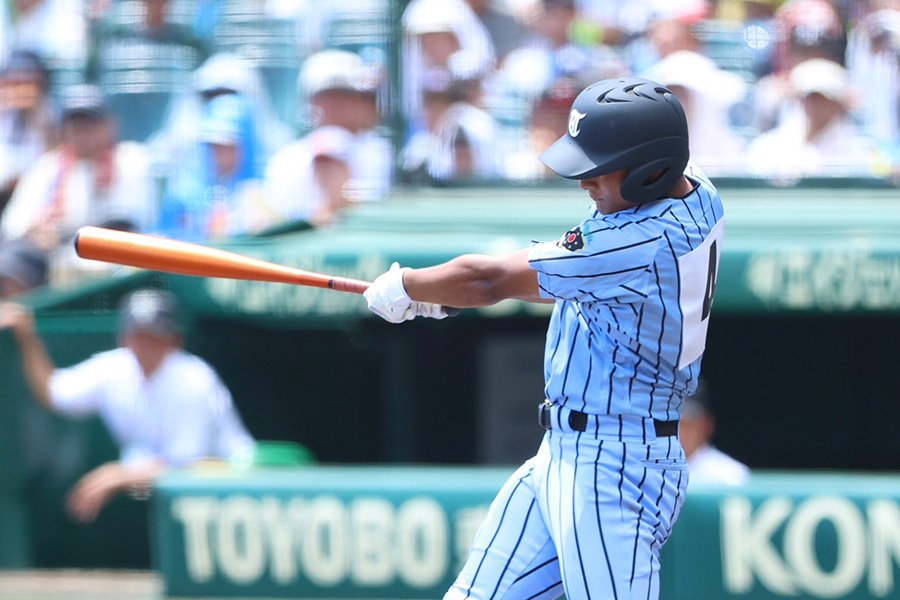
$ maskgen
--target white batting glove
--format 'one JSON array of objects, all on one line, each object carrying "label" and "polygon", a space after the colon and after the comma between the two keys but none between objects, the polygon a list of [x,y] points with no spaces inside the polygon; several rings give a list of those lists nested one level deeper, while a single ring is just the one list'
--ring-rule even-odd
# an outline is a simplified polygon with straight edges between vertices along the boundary
[{"label": "white batting glove", "polygon": [[403,273],[410,268],[401,268],[398,262],[394,262],[389,270],[375,279],[373,283],[364,293],[370,311],[392,323],[398,323],[415,318],[416,312],[412,300],[406,292],[402,281]]},{"label": "white batting glove", "polygon": [[419,316],[436,319],[444,319],[447,315],[439,304],[413,301],[406,292],[402,280],[404,272],[410,268],[400,268],[399,263],[394,262],[389,271],[378,277],[364,293],[369,310],[391,323],[401,323]]}]

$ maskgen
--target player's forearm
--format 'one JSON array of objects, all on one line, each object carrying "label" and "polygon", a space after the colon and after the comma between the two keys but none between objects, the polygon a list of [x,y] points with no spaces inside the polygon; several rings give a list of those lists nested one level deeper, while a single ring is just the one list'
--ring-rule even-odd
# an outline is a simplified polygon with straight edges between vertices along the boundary
[{"label": "player's forearm", "polygon": [[50,379],[56,368],[45,348],[43,343],[36,333],[17,335],[17,340],[20,345],[23,371],[26,381],[36,401],[47,410],[54,410],[50,397]]},{"label": "player's forearm", "polygon": [[527,251],[521,251],[512,255],[499,257],[473,254],[461,256],[441,265],[407,271],[403,279],[404,286],[411,299],[461,308],[471,308],[488,306],[508,298],[515,298],[533,301],[541,301],[538,290],[536,273],[528,266]]}]

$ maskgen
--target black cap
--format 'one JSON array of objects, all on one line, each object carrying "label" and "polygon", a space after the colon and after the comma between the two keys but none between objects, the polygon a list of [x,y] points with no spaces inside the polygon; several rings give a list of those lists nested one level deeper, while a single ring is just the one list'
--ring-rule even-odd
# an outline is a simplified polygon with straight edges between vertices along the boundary
[{"label": "black cap", "polygon": [[45,254],[25,240],[17,240],[6,244],[0,248],[0,277],[14,280],[25,288],[30,289],[46,284],[48,275],[48,262]]},{"label": "black cap", "polygon": [[120,333],[139,332],[151,333],[163,337],[168,337],[181,334],[177,304],[171,293],[157,289],[148,288],[137,290],[126,296],[121,303],[120,308],[119,329]]},{"label": "black cap", "polygon": [[66,88],[62,94],[60,105],[63,119],[75,116],[82,116],[98,120],[107,117],[107,106],[102,91],[96,85],[78,84]]}]

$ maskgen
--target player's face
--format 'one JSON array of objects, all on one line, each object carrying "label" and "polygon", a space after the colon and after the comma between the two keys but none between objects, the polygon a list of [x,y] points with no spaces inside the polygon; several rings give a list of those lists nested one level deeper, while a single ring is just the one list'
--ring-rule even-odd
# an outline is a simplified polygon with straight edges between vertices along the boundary
[{"label": "player's face", "polygon": [[580,181],[580,187],[589,193],[599,212],[603,214],[610,214],[635,206],[623,198],[621,194],[621,185],[628,173],[627,168],[608,174]]}]

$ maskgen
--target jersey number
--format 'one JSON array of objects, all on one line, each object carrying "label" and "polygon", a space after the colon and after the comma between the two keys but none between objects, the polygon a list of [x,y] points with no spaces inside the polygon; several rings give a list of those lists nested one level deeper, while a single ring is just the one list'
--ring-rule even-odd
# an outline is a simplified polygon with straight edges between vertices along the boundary
[{"label": "jersey number", "polygon": [[721,242],[724,230],[724,221],[720,219],[713,228],[701,245],[678,259],[681,284],[679,301],[683,317],[682,348],[678,368],[682,369],[699,358],[704,351],[708,326],[708,322],[716,286],[720,262]]},{"label": "jersey number", "polygon": [[709,316],[715,291],[717,281],[718,261],[718,255],[717,251],[718,245],[716,240],[713,240],[709,250],[709,262],[706,285],[706,291],[702,308],[701,320],[706,320]]}]

